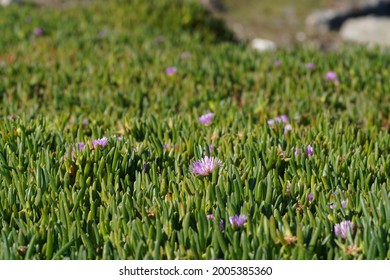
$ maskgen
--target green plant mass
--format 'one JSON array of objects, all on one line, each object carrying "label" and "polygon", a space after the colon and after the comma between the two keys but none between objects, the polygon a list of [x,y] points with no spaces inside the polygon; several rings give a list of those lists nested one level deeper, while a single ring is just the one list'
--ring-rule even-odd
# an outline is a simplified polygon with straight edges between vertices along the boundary
[{"label": "green plant mass", "polygon": [[148,1],[141,0],[119,1],[96,1],[88,5],[58,9],[28,5],[0,8],[0,232],[0,259],[279,259],[390,259],[390,53],[384,50],[350,47],[334,53],[324,53],[304,48],[258,53],[235,41],[220,21],[214,19],[195,1],[164,0]]}]

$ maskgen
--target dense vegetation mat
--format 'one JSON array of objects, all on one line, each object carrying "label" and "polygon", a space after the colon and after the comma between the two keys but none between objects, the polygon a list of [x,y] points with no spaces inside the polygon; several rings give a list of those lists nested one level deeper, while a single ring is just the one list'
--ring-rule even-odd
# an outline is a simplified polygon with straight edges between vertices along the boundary
[{"label": "dense vegetation mat", "polygon": [[133,0],[129,1],[102,1],[79,8],[55,9],[28,6],[0,8],[0,96],[1,100],[0,143],[0,259],[350,259],[390,259],[390,87],[390,52],[355,48],[327,54],[303,49],[260,54],[232,41],[232,35],[193,1],[164,0],[154,1]]}]

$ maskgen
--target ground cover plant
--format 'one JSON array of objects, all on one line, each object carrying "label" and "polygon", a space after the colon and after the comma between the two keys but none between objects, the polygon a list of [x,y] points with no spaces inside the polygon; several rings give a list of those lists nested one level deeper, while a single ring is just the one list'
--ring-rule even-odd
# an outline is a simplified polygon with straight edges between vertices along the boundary
[{"label": "ground cover plant", "polygon": [[232,35],[213,19],[195,1],[120,1],[97,1],[89,5],[59,10],[32,6],[0,8],[0,94],[1,98],[0,147],[0,216],[1,224],[0,259],[390,259],[390,136],[390,53],[382,50],[352,47],[336,53],[322,53],[304,48],[261,54],[249,50],[245,45],[232,41]]}]

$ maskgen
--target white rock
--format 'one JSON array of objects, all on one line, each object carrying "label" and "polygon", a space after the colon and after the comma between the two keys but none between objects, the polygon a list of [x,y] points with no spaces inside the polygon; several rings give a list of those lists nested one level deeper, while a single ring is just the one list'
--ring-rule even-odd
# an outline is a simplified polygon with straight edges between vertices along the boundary
[{"label": "white rock", "polygon": [[342,26],[340,32],[341,38],[347,41],[355,42],[359,43],[363,43],[371,45],[390,46],[390,18],[382,17],[378,17],[368,16],[347,20]]},{"label": "white rock", "polygon": [[264,39],[256,38],[251,41],[251,47],[256,50],[260,52],[269,51],[273,51],[277,49],[277,45],[272,41]]},{"label": "white rock", "polygon": [[12,3],[12,0],[0,0],[0,5],[3,6],[7,6]]}]

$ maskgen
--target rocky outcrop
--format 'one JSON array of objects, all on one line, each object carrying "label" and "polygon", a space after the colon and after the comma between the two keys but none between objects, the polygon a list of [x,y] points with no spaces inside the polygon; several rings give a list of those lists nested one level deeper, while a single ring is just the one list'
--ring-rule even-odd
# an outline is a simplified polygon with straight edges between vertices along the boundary
[{"label": "rocky outcrop", "polygon": [[379,17],[369,16],[367,17],[361,17],[347,20],[342,26],[340,32],[341,38],[347,41],[372,45],[390,46],[390,17]]},{"label": "rocky outcrop", "polygon": [[339,8],[323,10],[316,11],[309,15],[306,20],[306,27],[309,33],[314,33],[318,32],[321,33],[329,31],[335,31],[339,30],[344,22],[351,18],[373,15],[380,17],[385,16],[390,16],[390,0],[365,0],[357,3],[353,3],[349,5],[345,5]]},{"label": "rocky outcrop", "polygon": [[[383,45],[387,45],[387,37],[389,36],[390,30],[387,23],[390,18],[390,0],[362,0],[358,2],[351,2],[350,4],[325,10],[315,11],[306,18],[306,32],[310,35],[323,35],[330,32],[338,32],[341,30],[341,38],[348,41],[370,43]],[[363,25],[368,24],[367,27]]]}]

